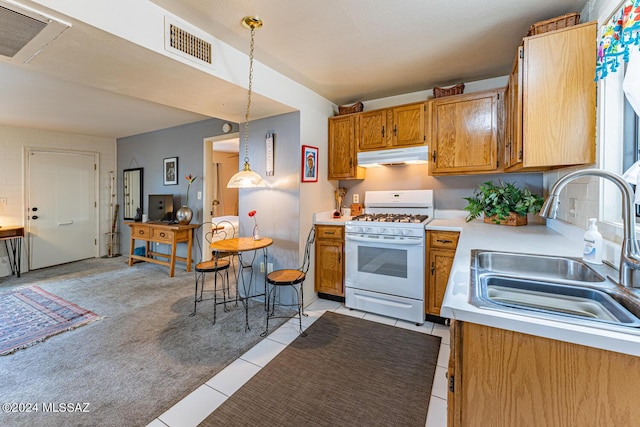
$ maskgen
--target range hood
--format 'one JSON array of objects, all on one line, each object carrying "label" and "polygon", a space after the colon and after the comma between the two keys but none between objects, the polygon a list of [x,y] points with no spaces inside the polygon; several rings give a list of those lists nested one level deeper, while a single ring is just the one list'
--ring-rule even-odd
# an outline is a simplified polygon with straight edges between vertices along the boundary
[{"label": "range hood", "polygon": [[357,152],[357,162],[359,167],[372,167],[384,165],[411,164],[426,164],[428,161],[428,147],[426,145],[417,147],[390,149],[375,151]]}]

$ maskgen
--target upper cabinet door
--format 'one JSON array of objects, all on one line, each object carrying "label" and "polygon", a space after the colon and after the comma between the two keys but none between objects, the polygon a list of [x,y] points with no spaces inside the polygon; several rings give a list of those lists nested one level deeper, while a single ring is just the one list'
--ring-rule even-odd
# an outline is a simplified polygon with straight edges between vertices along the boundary
[{"label": "upper cabinet door", "polygon": [[498,116],[503,113],[503,108],[499,108],[499,103],[503,101],[505,91],[499,90],[440,98],[432,101],[430,122],[432,135],[430,145],[432,157],[429,169],[431,175],[468,173],[493,172],[498,168],[497,156],[498,139],[503,133],[498,128],[502,121]]},{"label": "upper cabinet door", "polygon": [[596,97],[595,68],[595,56],[597,41],[596,21],[525,38],[524,43],[522,92],[523,96],[522,105],[522,167],[527,168],[563,166],[595,163]]},{"label": "upper cabinet door", "polygon": [[349,114],[351,115],[339,116],[329,118],[328,163],[328,180],[363,179],[364,175],[363,168],[357,168],[356,147],[356,139],[358,119],[357,114]]},{"label": "upper cabinet door", "polygon": [[421,145],[426,143],[425,115],[426,103],[418,103],[395,107],[389,110],[392,117],[391,142],[392,147],[403,147],[408,146]]},{"label": "upper cabinet door", "polygon": [[362,151],[382,149],[386,148],[387,144],[387,112],[386,108],[381,110],[377,110],[365,112],[359,114],[360,126],[358,145],[358,150]]}]

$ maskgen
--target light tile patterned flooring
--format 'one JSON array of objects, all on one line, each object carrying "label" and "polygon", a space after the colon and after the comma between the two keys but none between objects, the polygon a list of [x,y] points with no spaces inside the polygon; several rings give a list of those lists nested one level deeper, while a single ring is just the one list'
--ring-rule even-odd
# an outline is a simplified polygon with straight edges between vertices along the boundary
[{"label": "light tile patterned flooring", "polygon": [[[149,424],[148,427],[195,427],[298,336],[298,318],[287,322],[208,381]],[[447,369],[450,348],[449,327],[435,323],[427,322],[420,326],[411,323],[346,308],[342,303],[319,299],[304,310],[309,316],[303,318],[303,328],[307,327],[320,317],[325,311],[333,311],[339,313],[438,336],[442,338],[427,416],[426,427],[445,427],[447,423],[447,387],[445,375]]]}]

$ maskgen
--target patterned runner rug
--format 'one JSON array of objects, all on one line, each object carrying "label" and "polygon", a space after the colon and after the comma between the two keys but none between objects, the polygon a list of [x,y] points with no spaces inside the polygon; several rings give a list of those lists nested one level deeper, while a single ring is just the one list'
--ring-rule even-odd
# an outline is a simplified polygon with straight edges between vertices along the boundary
[{"label": "patterned runner rug", "polygon": [[41,342],[52,336],[81,326],[101,318],[93,312],[89,311],[44,290],[37,286],[29,286],[0,294],[0,356],[6,355]]}]

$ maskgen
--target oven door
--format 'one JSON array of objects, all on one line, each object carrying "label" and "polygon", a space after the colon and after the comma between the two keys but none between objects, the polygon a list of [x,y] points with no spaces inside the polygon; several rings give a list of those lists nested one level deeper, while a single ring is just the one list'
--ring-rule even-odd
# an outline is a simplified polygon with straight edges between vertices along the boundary
[{"label": "oven door", "polygon": [[409,298],[424,301],[424,237],[386,236],[362,234],[345,234],[345,287]]}]

